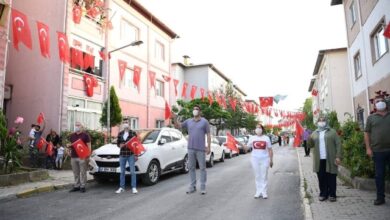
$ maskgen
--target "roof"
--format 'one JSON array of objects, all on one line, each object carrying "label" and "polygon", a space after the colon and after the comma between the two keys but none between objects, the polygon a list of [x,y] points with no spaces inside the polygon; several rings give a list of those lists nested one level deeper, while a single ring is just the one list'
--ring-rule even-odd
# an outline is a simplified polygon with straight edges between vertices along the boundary
[{"label": "roof", "polygon": [[318,54],[316,64],[313,72],[313,76],[318,74],[319,69],[321,65],[323,58],[325,54],[325,53],[341,51],[345,50],[346,52],[347,48],[345,47],[343,48],[336,48],[332,49],[320,50]]},{"label": "roof", "polygon": [[316,79],[314,78],[312,79],[311,79],[308,91],[309,92],[313,91],[312,90]]},{"label": "roof", "polygon": [[172,30],[158,19],[150,12],[148,10],[135,0],[122,0],[125,2],[130,6],[136,10],[138,12],[145,18],[151,22],[153,24],[159,28],[169,36],[173,39],[178,38],[180,37]]},{"label": "roof", "polygon": [[238,86],[234,84],[233,87],[245,96],[247,96],[247,94],[241,90]]},{"label": "roof", "polygon": [[331,0],[331,6],[342,4],[344,2],[341,0]]}]

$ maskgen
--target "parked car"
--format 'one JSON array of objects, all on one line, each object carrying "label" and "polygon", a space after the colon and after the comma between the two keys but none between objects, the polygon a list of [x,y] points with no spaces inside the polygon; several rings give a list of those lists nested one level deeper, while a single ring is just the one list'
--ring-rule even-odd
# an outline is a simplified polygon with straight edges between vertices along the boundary
[{"label": "parked car", "polygon": [[[225,147],[219,145],[219,143],[218,139],[212,136],[211,139],[211,150],[210,154],[206,155],[206,163],[207,167],[213,167],[215,161],[224,162],[225,156]],[[206,140],[206,147],[207,145],[207,138]]]},{"label": "parked car", "polygon": [[[246,145],[247,144],[247,140],[246,140],[245,136],[239,136],[235,137],[236,141],[240,142],[242,145]],[[237,145],[238,149],[239,149],[239,153],[245,154],[246,153],[244,148],[240,145]],[[251,151],[251,147],[250,150],[248,151]]]},{"label": "parked car", "polygon": [[274,144],[278,142],[278,136],[277,136],[273,134],[268,134],[269,139],[270,137],[271,144]]},{"label": "parked car", "polygon": [[[135,165],[136,174],[140,176],[142,181],[145,185],[152,185],[157,183],[161,175],[175,171],[180,171],[184,173],[188,172],[187,140],[184,137],[180,131],[172,128],[162,128],[158,129],[149,129],[136,131],[139,135],[142,143],[146,150],[142,155],[139,155]],[[98,181],[112,175],[119,176],[120,171],[119,160],[119,149],[116,144],[106,144],[92,152],[91,158],[89,163],[90,167],[90,172]],[[126,175],[130,175],[130,170],[127,163],[126,171]]]},{"label": "parked car", "polygon": [[[231,158],[235,155],[239,155],[239,152],[230,150],[230,149],[226,147],[227,141],[227,136],[216,136],[217,139],[219,143],[219,145],[224,147],[225,155],[226,158]],[[238,146],[237,147],[238,149]]]}]

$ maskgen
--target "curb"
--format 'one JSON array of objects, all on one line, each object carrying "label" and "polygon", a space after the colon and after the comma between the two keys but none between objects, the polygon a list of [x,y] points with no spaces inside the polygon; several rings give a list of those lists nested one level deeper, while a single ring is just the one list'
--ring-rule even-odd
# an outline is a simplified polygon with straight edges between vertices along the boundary
[{"label": "curb", "polygon": [[313,217],[310,205],[309,199],[305,197],[306,191],[304,185],[304,179],[301,162],[301,160],[297,147],[296,151],[298,159],[299,170],[300,176],[300,193],[303,204],[302,203],[304,210],[304,219],[307,220],[313,220]]}]

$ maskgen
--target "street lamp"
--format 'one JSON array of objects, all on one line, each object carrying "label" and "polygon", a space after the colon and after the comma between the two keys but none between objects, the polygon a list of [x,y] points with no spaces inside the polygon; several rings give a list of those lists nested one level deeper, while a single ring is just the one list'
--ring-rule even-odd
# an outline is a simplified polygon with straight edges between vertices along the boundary
[{"label": "street lamp", "polygon": [[110,77],[110,57],[111,53],[115,52],[122,49],[132,46],[138,46],[144,43],[142,42],[144,41],[139,40],[115,49],[110,51],[107,53],[108,57],[107,70],[106,76],[107,76],[107,114],[107,121],[108,137],[108,141],[111,141],[111,136],[110,117]]}]

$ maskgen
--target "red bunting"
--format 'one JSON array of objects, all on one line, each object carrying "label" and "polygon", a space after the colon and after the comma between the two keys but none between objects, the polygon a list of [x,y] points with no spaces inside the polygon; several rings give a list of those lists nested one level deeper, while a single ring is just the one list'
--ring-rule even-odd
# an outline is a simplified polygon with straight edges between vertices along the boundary
[{"label": "red bunting", "polygon": [[225,108],[226,110],[227,106],[226,101],[224,95],[222,95],[221,98],[221,103],[224,109]]},{"label": "red bunting", "polygon": [[155,88],[155,83],[156,79],[155,81],[156,75],[156,73],[152,71],[149,71],[150,83],[150,88],[154,87],[155,89],[156,87]]},{"label": "red bunting", "polygon": [[57,32],[58,41],[59,53],[59,57],[62,62],[66,63],[70,63],[69,50],[69,46],[67,37],[64,33],[60,32]]},{"label": "red bunting", "polygon": [[170,76],[162,75],[163,79],[167,82],[168,82],[172,79],[171,78]]},{"label": "red bunting", "polygon": [[192,86],[190,94],[191,99],[193,100],[195,97],[197,89],[197,86],[193,85]]},{"label": "red bunting", "polygon": [[171,116],[171,111],[170,106],[169,106],[167,101],[165,101],[165,120],[169,119]]},{"label": "red bunting", "polygon": [[208,90],[208,95],[209,105],[212,105],[213,101],[212,93],[209,91]]},{"label": "red bunting", "polygon": [[30,29],[26,15],[14,9],[12,9],[11,13],[12,21],[13,41],[14,48],[19,51],[19,42],[23,43],[27,48],[32,49],[32,44],[31,33]]},{"label": "red bunting", "polygon": [[188,84],[187,82],[184,82],[182,88],[182,92],[181,96],[184,98],[186,98],[186,92]]},{"label": "red bunting", "polygon": [[127,62],[122,60],[119,60],[118,58],[118,65],[119,71],[120,81],[122,81],[125,73],[125,71],[127,67]]},{"label": "red bunting", "polygon": [[264,107],[269,107],[273,106],[273,97],[259,97],[260,105],[261,107],[266,108]]},{"label": "red bunting", "polygon": [[79,139],[73,143],[72,144],[72,148],[73,148],[80,159],[84,159],[90,156],[90,152],[91,154],[89,147],[80,139]]},{"label": "red bunting", "polygon": [[387,38],[390,38],[390,21],[386,28],[383,35]]},{"label": "red bunting", "polygon": [[72,68],[76,68],[79,67],[80,69],[84,69],[84,63],[83,52],[80,50],[75,48],[71,48],[71,66]]},{"label": "red bunting", "polygon": [[205,94],[205,89],[204,88],[200,88],[201,98],[203,102],[204,99],[204,94],[205,96],[204,92]]},{"label": "red bunting", "polygon": [[236,107],[237,101],[235,98],[229,97],[229,102],[231,107],[233,111],[236,111]]},{"label": "red bunting", "polygon": [[180,80],[174,79],[173,79],[175,91],[175,95],[177,98],[178,93],[177,88],[179,81]]},{"label": "red bunting", "polygon": [[141,67],[135,65],[134,68],[134,72],[133,81],[134,83],[137,87],[138,88],[138,92],[140,92],[140,75],[142,70]]},{"label": "red bunting", "polygon": [[82,14],[82,10],[81,6],[75,5],[73,8],[72,13],[73,11],[73,21],[75,24],[79,24],[81,20]]},{"label": "red bunting", "polygon": [[125,144],[129,150],[133,152],[134,154],[138,156],[142,154],[146,151],[140,140],[136,136],[132,138]]},{"label": "red bunting", "polygon": [[46,58],[49,58],[50,56],[50,45],[49,30],[48,26],[38,21],[37,22],[38,35],[39,39],[41,55]]}]

